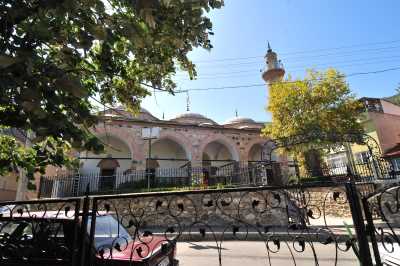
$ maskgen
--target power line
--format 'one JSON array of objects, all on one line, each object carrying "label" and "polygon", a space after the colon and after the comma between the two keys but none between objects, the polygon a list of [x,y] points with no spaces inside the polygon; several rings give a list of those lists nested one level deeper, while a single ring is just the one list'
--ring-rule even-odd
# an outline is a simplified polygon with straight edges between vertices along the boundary
[{"label": "power line", "polygon": [[[342,46],[329,48],[316,49],[299,51],[283,53],[279,53],[282,55],[290,55],[303,54],[319,52],[335,50],[339,50],[353,48],[358,47],[369,46],[385,44],[396,43],[400,42],[400,40],[391,40],[393,41],[388,41],[376,42],[360,44],[346,46]],[[251,59],[258,58],[262,58],[265,56],[263,55],[257,55],[259,56],[238,57],[234,57],[218,59],[205,60],[201,60],[195,61],[198,63],[216,62],[233,61]]]},{"label": "power line", "polygon": [[[238,64],[222,65],[215,65],[204,67],[206,66],[198,66],[197,68],[199,72],[206,71],[214,72],[215,70],[220,68],[227,69],[235,69],[235,72],[248,71],[253,68],[246,67],[244,66],[250,65],[255,66],[253,65],[257,65],[260,67],[257,69],[261,69],[265,63],[261,61],[255,61],[251,62],[243,62]],[[352,56],[357,57],[361,56],[370,57],[376,54],[379,54],[383,51],[380,51],[380,53],[377,52],[371,53],[364,55],[359,54],[357,55],[352,53],[350,54],[340,56],[340,55],[335,56],[335,58]],[[298,62],[304,64],[310,65],[309,61],[287,60],[283,60],[285,65],[290,65]],[[370,59],[358,58],[357,59],[347,60],[343,62],[350,62],[364,60],[368,60]],[[183,72],[178,72],[175,76],[179,77],[180,76],[186,77],[187,75],[182,71]],[[385,55],[379,57],[380,58],[385,58],[390,57],[391,59],[394,55],[387,54]],[[396,53],[400,52],[400,50],[395,50]],[[219,74],[223,74],[223,72],[219,72]],[[384,51],[385,53],[389,52],[389,51]],[[390,53],[395,52],[391,50]],[[321,57],[321,59],[327,59],[322,57]],[[215,73],[210,73],[213,74]]]},{"label": "power line", "polygon": [[[368,55],[378,54],[391,52],[396,51],[400,46],[391,46],[389,47],[384,47],[369,49],[364,49],[349,51],[338,53],[335,52],[308,56],[304,57],[281,57],[281,59],[284,63],[287,62],[297,63],[298,62],[302,63],[310,59],[314,59],[321,58],[326,59],[326,57],[334,56],[337,57],[360,56],[366,52],[370,53]],[[208,69],[219,68],[229,68],[246,65],[250,65],[264,63],[264,61],[258,60],[251,60],[253,61],[237,62],[232,63],[214,64],[210,65],[211,63],[207,64],[203,63],[204,64],[193,62],[200,67],[207,67]]]},{"label": "power line", "polygon": [[[300,66],[285,68],[286,71],[290,72],[302,70],[315,68],[322,67],[332,67],[339,68],[356,66],[363,65],[379,64],[384,63],[388,63],[392,62],[397,64],[400,57],[400,55],[396,55],[389,57],[380,57],[383,59],[387,58],[387,60],[375,60],[379,58],[375,58],[355,60],[337,62],[321,64],[316,64],[309,66]],[[222,72],[214,74],[199,75],[195,80],[218,79],[228,78],[245,77],[249,77],[261,74],[260,73],[260,69],[255,70],[250,70],[230,72]],[[190,79],[186,78],[179,78],[178,81],[190,81]],[[342,64],[347,63],[356,62],[360,63],[348,64]],[[253,73],[251,74],[239,75],[243,73]],[[240,74],[238,75],[232,75],[234,74]]]},{"label": "power line", "polygon": [[[191,91],[203,91],[220,90],[240,88],[245,88],[256,87],[267,86],[267,84],[265,83],[259,83],[257,84],[249,84],[230,86],[213,87],[205,88],[197,88],[193,89],[181,90],[174,91],[175,94],[182,93],[187,93]],[[377,74],[391,71],[400,70],[400,66],[398,67],[388,68],[379,70],[364,72],[356,72],[345,75],[340,75],[339,77],[343,78],[364,75]],[[114,111],[123,117],[126,118],[130,119],[132,117],[127,116],[122,112],[116,108],[108,106],[103,103],[95,98],[94,96],[90,96],[91,99],[98,103],[102,105],[106,108]],[[285,81],[275,82],[275,84],[283,84],[294,83],[299,82],[299,80],[296,80],[292,81]],[[312,79],[309,81],[318,81],[322,79],[320,79]],[[160,90],[156,92],[166,92]]]},{"label": "power line", "polygon": [[[175,91],[174,93],[185,93],[189,91],[204,91],[217,90],[221,90],[239,88],[259,87],[263,86],[267,86],[269,84],[263,83],[259,83],[257,84],[249,84],[230,86],[213,87],[205,88],[199,88]],[[345,75],[344,74],[340,75],[338,76],[342,78],[357,76],[362,75],[375,74],[387,72],[391,71],[400,70],[400,66],[398,67],[388,68],[380,70],[371,71],[365,72],[356,72]],[[286,84],[295,83],[299,82],[299,80],[296,80],[292,81],[286,81],[274,82],[274,84]],[[322,79],[320,79],[310,79],[310,81],[318,81]]]}]

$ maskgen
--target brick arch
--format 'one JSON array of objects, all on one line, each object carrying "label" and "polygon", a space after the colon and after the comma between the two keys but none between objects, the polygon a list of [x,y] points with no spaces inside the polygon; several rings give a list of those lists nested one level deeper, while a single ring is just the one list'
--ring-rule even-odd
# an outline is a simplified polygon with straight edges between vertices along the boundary
[{"label": "brick arch", "polygon": [[199,147],[198,152],[198,156],[201,156],[199,160],[202,160],[202,155],[207,145],[213,142],[218,142],[225,146],[229,151],[230,152],[233,159],[233,160],[238,161],[240,160],[240,153],[238,148],[234,142],[233,142],[227,137],[223,135],[214,135],[202,141]]},{"label": "brick arch", "polygon": [[135,141],[134,138],[134,133],[130,131],[130,130],[126,128],[118,127],[106,126],[106,128],[104,127],[96,127],[93,131],[94,134],[98,137],[102,137],[107,135],[115,137],[125,144],[129,148],[131,155],[131,159],[137,159],[138,154],[141,150],[141,149]]},{"label": "brick arch", "polygon": [[164,140],[170,140],[178,144],[184,151],[188,160],[191,160],[192,158],[191,147],[191,141],[188,139],[182,134],[175,132],[170,132],[162,130],[160,132],[160,137],[156,140],[153,143],[153,145],[158,142]]}]

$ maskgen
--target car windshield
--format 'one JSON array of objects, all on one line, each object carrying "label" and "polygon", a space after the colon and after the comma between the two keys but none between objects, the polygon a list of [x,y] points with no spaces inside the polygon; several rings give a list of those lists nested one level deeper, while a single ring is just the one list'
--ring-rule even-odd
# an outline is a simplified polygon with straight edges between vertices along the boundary
[{"label": "car windshield", "polygon": [[[94,239],[94,243],[96,250],[102,248],[106,248],[115,247],[117,243],[121,246],[125,246],[128,243],[132,241],[131,237],[124,227],[111,215],[107,215],[103,216],[96,216],[96,225]],[[90,235],[90,228],[91,222],[89,218],[88,227],[88,232]]]},{"label": "car windshield", "polygon": [[7,234],[10,235],[13,233],[20,224],[20,222],[0,222],[0,236],[3,235]]}]

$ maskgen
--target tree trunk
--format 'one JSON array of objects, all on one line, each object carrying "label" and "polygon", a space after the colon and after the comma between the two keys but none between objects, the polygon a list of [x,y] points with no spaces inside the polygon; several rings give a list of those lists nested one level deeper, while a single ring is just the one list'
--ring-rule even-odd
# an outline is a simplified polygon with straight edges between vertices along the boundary
[{"label": "tree trunk", "polygon": [[305,166],[310,176],[315,177],[319,177],[323,176],[323,173],[321,165],[321,156],[318,150],[314,149],[309,150],[304,153],[305,162]]}]

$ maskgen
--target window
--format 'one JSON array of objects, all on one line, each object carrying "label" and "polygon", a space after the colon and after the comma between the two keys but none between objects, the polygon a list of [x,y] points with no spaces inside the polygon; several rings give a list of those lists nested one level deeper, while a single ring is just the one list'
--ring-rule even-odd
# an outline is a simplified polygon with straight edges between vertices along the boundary
[{"label": "window", "polygon": [[334,154],[328,155],[328,156],[326,160],[328,167],[333,168],[337,168],[342,167],[347,165],[347,157],[345,153],[337,153],[339,154]]},{"label": "window", "polygon": [[370,155],[369,157],[369,153],[368,151],[365,151],[361,152],[355,153],[355,162],[358,164],[364,164],[368,163],[369,159]]},{"label": "window", "polygon": [[[124,245],[133,240],[129,234],[126,230],[113,216],[109,215],[103,216],[96,216],[96,223],[94,240],[96,249],[103,248],[109,248],[113,246],[118,242],[120,245]],[[88,225],[88,233],[90,233],[91,220],[89,218]]]},{"label": "window", "polygon": [[392,160],[395,172],[396,171],[400,171],[400,158],[396,158]]}]

